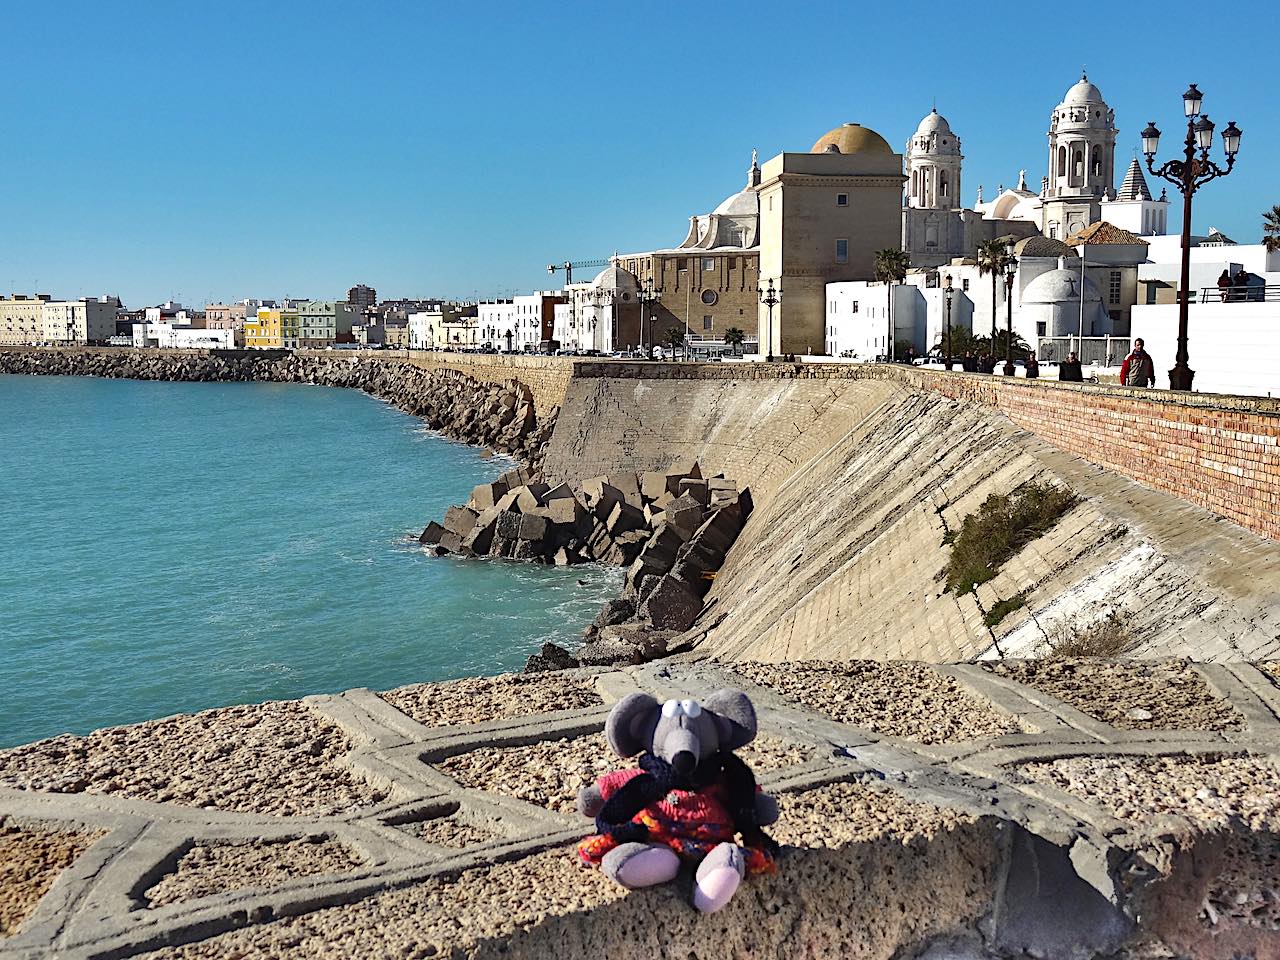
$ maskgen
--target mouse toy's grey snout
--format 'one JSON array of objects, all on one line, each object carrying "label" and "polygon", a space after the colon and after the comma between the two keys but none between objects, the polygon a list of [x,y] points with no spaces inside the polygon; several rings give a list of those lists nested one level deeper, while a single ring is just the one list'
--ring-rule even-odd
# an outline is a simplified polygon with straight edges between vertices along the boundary
[{"label": "mouse toy's grey snout", "polygon": [[614,706],[606,725],[606,734],[612,748],[622,757],[648,752],[670,764],[677,773],[687,776],[693,773],[699,763],[722,750],[734,750],[755,738],[757,724],[754,709],[745,694],[731,690],[719,690],[700,702],[693,699],[671,699],[661,704],[651,695],[640,693],[630,694]]}]

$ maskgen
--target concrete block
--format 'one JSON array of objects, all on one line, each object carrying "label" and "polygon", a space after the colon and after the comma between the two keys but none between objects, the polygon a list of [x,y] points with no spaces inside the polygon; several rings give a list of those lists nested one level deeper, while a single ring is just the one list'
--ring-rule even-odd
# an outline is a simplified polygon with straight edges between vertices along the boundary
[{"label": "concrete block", "polygon": [[517,503],[519,492],[519,487],[516,490],[506,493],[496,501],[495,506],[498,510],[506,512],[519,510]]},{"label": "concrete block", "polygon": [[624,501],[614,503],[606,523],[607,530],[615,539],[621,534],[629,531],[642,530],[647,530],[647,523],[641,510]]},{"label": "concrete block", "polygon": [[544,503],[549,504],[554,500],[561,499],[574,499],[574,494],[570,486],[566,483],[560,483],[554,487],[550,487],[543,496]]},{"label": "concrete block", "polygon": [[470,506],[480,513],[493,506],[508,490],[505,484],[500,481],[481,484],[473,488],[470,500]]},{"label": "concrete block", "polygon": [[446,531],[452,532],[460,538],[465,537],[475,524],[478,515],[476,511],[464,506],[450,506],[446,512],[443,525]]},{"label": "concrete block", "polygon": [[702,601],[687,583],[669,574],[660,579],[640,605],[639,612],[642,618],[650,622],[656,629],[682,631],[688,630],[693,624],[702,608]]},{"label": "concrete block", "polygon": [[518,491],[516,502],[522,512],[527,512],[536,507],[543,506],[545,502],[544,497],[550,488],[545,483],[537,482],[526,485]]},{"label": "concrete block", "polygon": [[692,543],[704,545],[722,557],[726,555],[738,536],[740,529],[737,517],[732,511],[720,510],[712,513],[705,518],[690,539]]},{"label": "concrete block", "polygon": [[642,496],[648,501],[652,501],[666,493],[677,495],[679,481],[683,477],[664,471],[657,472],[646,472],[641,476],[640,483]]},{"label": "concrete block", "polygon": [[705,512],[702,505],[691,496],[683,495],[670,502],[664,512],[665,523],[685,540],[691,538],[703,519]]},{"label": "concrete block", "polygon": [[522,519],[520,513],[502,512],[497,519],[495,535],[503,539],[516,540],[519,536]]},{"label": "concrete block", "polygon": [[419,543],[423,545],[435,545],[440,543],[441,537],[445,531],[444,527],[435,521],[430,521],[419,537]]},{"label": "concrete block", "polygon": [[549,499],[545,508],[547,518],[555,525],[571,527],[575,530],[580,530],[588,517],[585,509],[574,497],[562,498]]},{"label": "concrete block", "polygon": [[549,528],[549,524],[546,518],[532,513],[526,513],[521,516],[518,536],[520,540],[541,542],[546,538]]},{"label": "concrete block", "polygon": [[463,551],[462,539],[459,535],[446,529],[441,536],[438,546],[450,553],[459,553]]},{"label": "concrete block", "polygon": [[705,508],[709,503],[709,492],[706,481],[698,479],[684,479],[679,482],[679,496],[690,496]]},{"label": "concrete block", "polygon": [[638,510],[643,508],[644,501],[637,475],[633,473],[626,473],[622,474],[610,474],[609,481],[613,487],[621,492],[625,501]]},{"label": "concrete block", "polygon": [[584,504],[600,519],[606,519],[614,503],[625,501],[623,493],[609,483],[606,478],[600,477],[585,481],[582,486],[582,495]]}]

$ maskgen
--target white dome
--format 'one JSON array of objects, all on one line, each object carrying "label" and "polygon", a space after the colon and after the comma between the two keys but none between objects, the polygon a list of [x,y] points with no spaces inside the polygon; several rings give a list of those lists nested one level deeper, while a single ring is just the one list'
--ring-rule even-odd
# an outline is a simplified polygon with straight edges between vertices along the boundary
[{"label": "white dome", "polygon": [[622,291],[633,291],[637,289],[637,281],[633,275],[614,264],[601,271],[594,279],[593,286],[601,290]]},{"label": "white dome", "polygon": [[915,135],[923,137],[935,133],[942,135],[951,135],[952,131],[947,120],[938,113],[935,108],[921,120]]},{"label": "white dome", "polygon": [[[1025,304],[1045,304],[1080,303],[1080,274],[1078,269],[1059,268],[1042,274],[1027,284],[1022,293],[1021,302]],[[1093,282],[1085,277],[1085,303],[1101,303],[1101,295]]]},{"label": "white dome", "polygon": [[753,217],[759,214],[759,201],[758,194],[753,190],[747,189],[728,197],[717,206],[712,213],[721,215],[745,217]]},{"label": "white dome", "polygon": [[1082,75],[1081,79],[1068,90],[1062,102],[1061,106],[1076,105],[1088,103],[1104,103],[1102,95],[1098,87],[1087,80],[1087,76]]}]

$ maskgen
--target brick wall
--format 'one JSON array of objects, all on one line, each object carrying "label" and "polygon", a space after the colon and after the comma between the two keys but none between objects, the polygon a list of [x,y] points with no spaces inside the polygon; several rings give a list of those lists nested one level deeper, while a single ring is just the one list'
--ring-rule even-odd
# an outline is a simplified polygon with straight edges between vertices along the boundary
[{"label": "brick wall", "polygon": [[897,366],[848,364],[709,364],[693,366],[654,363],[582,362],[575,365],[575,376],[654,379],[781,380],[882,379],[997,408],[1019,426],[1059,448],[1209,510],[1261,535],[1280,540],[1280,398],[1248,397],[1062,383],[1049,380],[1026,381]]}]

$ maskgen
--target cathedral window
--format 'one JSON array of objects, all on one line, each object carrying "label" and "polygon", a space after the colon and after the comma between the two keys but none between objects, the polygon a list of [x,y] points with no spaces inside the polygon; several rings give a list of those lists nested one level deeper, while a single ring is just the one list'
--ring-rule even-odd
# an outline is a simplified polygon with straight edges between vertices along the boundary
[{"label": "cathedral window", "polygon": [[948,197],[949,193],[948,175],[946,171],[941,171],[939,175],[939,195],[942,197]]},{"label": "cathedral window", "polygon": [[846,264],[848,261],[848,240],[845,238],[835,240],[835,259],[838,264]]},{"label": "cathedral window", "polygon": [[714,272],[715,266],[715,258],[708,257],[702,259],[702,270],[705,272]]},{"label": "cathedral window", "polygon": [[1084,167],[1084,159],[1083,152],[1078,149],[1073,151],[1072,168],[1072,177],[1078,179],[1083,177]]},{"label": "cathedral window", "polygon": [[1094,146],[1092,151],[1091,174],[1096,177],[1101,175],[1102,169],[1101,148],[1098,146]]},{"label": "cathedral window", "polygon": [[836,199],[837,206],[848,206],[848,193],[838,193]]},{"label": "cathedral window", "polygon": [[1066,147],[1058,147],[1058,167],[1057,176],[1066,176]]}]

